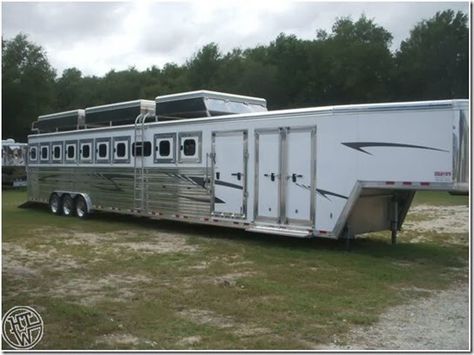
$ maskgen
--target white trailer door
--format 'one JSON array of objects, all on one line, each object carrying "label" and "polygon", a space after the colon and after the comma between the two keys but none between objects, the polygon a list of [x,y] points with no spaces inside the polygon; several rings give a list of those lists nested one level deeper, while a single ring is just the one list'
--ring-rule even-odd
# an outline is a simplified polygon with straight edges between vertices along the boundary
[{"label": "white trailer door", "polygon": [[246,212],[247,159],[247,131],[228,131],[224,132],[214,132],[212,145],[213,153],[213,203],[212,207],[214,216],[237,218],[245,218]]},{"label": "white trailer door", "polygon": [[256,170],[255,193],[255,219],[258,221],[276,223],[280,223],[280,185],[281,135],[280,130],[256,131],[256,142],[255,166]]},{"label": "white trailer door", "polygon": [[315,128],[288,128],[286,131],[286,146],[285,167],[286,175],[284,192],[285,214],[286,216],[285,223],[292,225],[312,225],[312,221],[314,216],[315,190]]}]

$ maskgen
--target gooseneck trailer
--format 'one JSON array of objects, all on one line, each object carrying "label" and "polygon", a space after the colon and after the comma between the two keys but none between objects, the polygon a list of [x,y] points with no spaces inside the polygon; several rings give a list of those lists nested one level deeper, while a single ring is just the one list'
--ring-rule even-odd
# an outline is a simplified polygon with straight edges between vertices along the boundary
[{"label": "gooseneck trailer", "polygon": [[298,109],[267,111],[265,99],[206,91],[197,91],[157,97],[155,101],[139,100],[41,116],[33,126],[36,132],[28,137],[28,200],[48,203],[52,213],[84,217],[95,211],[113,211],[118,213],[142,215],[157,218],[241,228],[248,231],[300,237],[352,238],[357,234],[383,230],[391,230],[393,241],[402,225],[416,190],[436,190],[467,193],[469,177],[469,125],[468,100],[449,100],[333,106]]}]

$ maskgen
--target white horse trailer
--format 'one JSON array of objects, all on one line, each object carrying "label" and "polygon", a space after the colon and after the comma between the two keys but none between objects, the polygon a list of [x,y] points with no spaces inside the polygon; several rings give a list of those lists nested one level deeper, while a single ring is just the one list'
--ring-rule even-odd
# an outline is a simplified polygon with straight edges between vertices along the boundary
[{"label": "white horse trailer", "polygon": [[26,166],[27,144],[15,142],[15,140],[11,138],[2,141],[2,185],[7,185],[17,187],[26,186]]},{"label": "white horse trailer", "polygon": [[155,218],[234,227],[249,231],[299,237],[351,238],[357,234],[391,229],[393,242],[404,220],[415,192],[421,190],[436,190],[468,193],[469,141],[468,100],[455,100],[349,105],[285,110],[267,111],[265,99],[203,91],[156,97],[156,101],[140,100],[39,117],[36,127],[37,133],[29,136],[28,187],[28,200],[49,203],[51,211],[58,214],[84,216],[97,210],[149,216]]}]

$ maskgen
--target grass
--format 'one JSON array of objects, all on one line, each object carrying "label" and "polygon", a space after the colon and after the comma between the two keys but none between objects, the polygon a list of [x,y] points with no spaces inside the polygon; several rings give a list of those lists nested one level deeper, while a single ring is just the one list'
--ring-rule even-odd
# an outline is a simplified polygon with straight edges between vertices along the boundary
[{"label": "grass", "polygon": [[447,192],[427,191],[421,191],[416,193],[413,203],[416,205],[424,204],[438,206],[468,205],[469,201],[469,195],[452,195]]},{"label": "grass", "polygon": [[[425,295],[416,289],[437,290],[447,288],[453,282],[465,279],[468,266],[468,244],[441,244],[426,232],[426,242],[410,243],[410,234],[394,247],[389,244],[389,233],[375,233],[358,240],[353,251],[347,253],[339,242],[324,239],[305,240],[253,234],[237,230],[190,225],[107,214],[100,214],[86,221],[50,215],[46,209],[20,209],[16,207],[26,199],[25,191],[3,191],[3,303],[4,311],[15,305],[31,305],[41,313],[45,322],[44,338],[35,349],[303,349],[328,343],[347,332],[351,326],[371,324],[388,307]],[[462,205],[467,203],[466,197],[424,192],[416,195],[415,204]],[[140,248],[144,243],[152,249]]]}]

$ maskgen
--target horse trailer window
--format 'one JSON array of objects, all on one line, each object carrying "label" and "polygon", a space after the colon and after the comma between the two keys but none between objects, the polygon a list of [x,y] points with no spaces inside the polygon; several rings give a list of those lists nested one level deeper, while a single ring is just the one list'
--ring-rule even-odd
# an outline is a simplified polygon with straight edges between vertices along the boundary
[{"label": "horse trailer window", "polygon": [[49,146],[42,146],[41,149],[41,161],[44,162],[48,162],[49,160]]},{"label": "horse trailer window", "polygon": [[76,160],[76,149],[77,145],[76,141],[71,141],[73,142],[66,142],[65,146],[66,148],[66,154],[65,152],[66,158],[66,162],[71,163],[75,162]]},{"label": "horse trailer window", "polygon": [[184,132],[179,134],[179,143],[180,141],[179,148],[180,148],[179,155],[179,162],[182,163],[195,162],[199,163],[201,161],[202,141],[202,132]]},{"label": "horse trailer window", "polygon": [[106,158],[107,156],[107,145],[106,143],[102,143],[100,144],[99,145],[99,149],[98,147],[99,153],[99,157],[102,158]]},{"label": "horse trailer window", "polygon": [[114,137],[113,140],[113,147],[114,147],[113,151],[114,153],[113,158],[113,162],[116,163],[127,163],[130,161],[129,156],[129,150],[130,138],[128,137]]},{"label": "horse trailer window", "polygon": [[95,162],[98,163],[110,163],[110,156],[109,152],[110,146],[110,138],[97,138],[95,141],[96,151],[96,155]]},{"label": "horse trailer window", "polygon": [[171,152],[171,148],[170,141],[168,140],[161,140],[159,144],[159,153],[160,157],[169,157]]},{"label": "horse trailer window", "polygon": [[37,148],[35,147],[31,147],[30,150],[30,161],[36,161],[37,159]]},{"label": "horse trailer window", "polygon": [[61,162],[62,160],[62,142],[61,144],[57,144],[53,143],[52,146],[52,158],[54,162]]},{"label": "horse trailer window", "polygon": [[183,152],[185,156],[194,156],[196,153],[196,140],[194,139],[185,139],[183,145]]},{"label": "horse trailer window", "polygon": [[82,158],[85,159],[89,159],[90,157],[90,146],[91,145],[87,144],[83,146],[82,149],[81,154],[82,152]]},{"label": "horse trailer window", "polygon": [[80,161],[84,163],[91,163],[92,161],[92,146],[93,142],[92,138],[87,140],[81,140],[79,144],[79,153]]},{"label": "horse trailer window", "polygon": [[154,138],[155,148],[155,160],[154,158],[155,163],[175,163],[176,149],[176,142],[175,144],[176,134],[174,133],[165,133],[163,134],[155,134]]},{"label": "horse trailer window", "polygon": [[125,143],[122,142],[117,144],[117,156],[118,158],[122,158],[125,157],[126,152],[126,148]]},{"label": "horse trailer window", "polygon": [[150,141],[146,141],[144,142],[137,142],[132,144],[132,152],[133,156],[143,156],[147,157],[151,155],[151,150],[152,150]]}]

